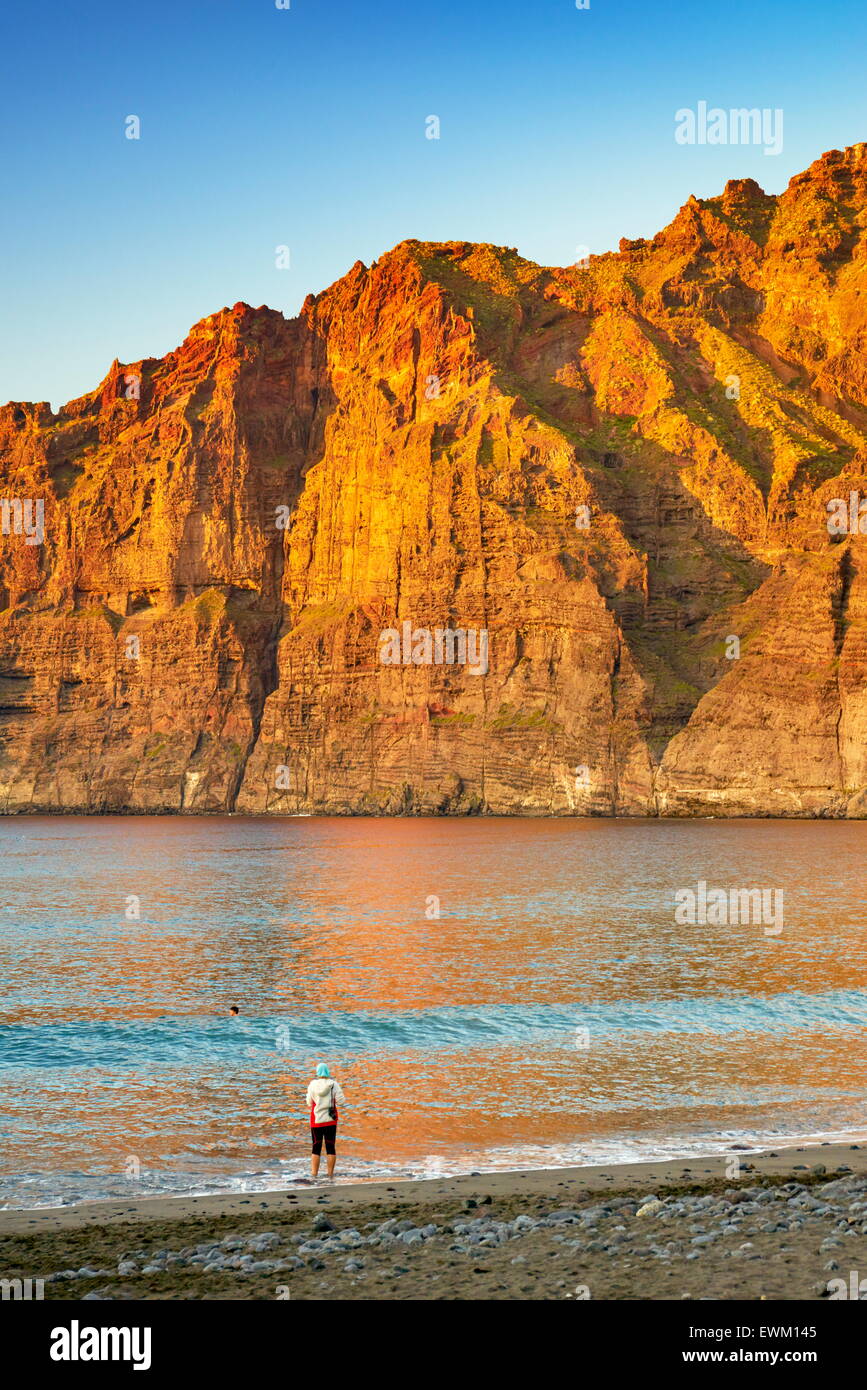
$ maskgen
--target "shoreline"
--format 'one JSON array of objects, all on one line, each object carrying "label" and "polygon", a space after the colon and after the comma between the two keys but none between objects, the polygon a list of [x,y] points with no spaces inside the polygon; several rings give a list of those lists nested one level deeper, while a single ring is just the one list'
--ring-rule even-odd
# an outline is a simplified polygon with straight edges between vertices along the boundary
[{"label": "shoreline", "polygon": [[355,1207],[387,1202],[419,1203],[435,1198],[473,1199],[481,1195],[548,1195],[561,1189],[580,1189],[592,1194],[648,1185],[670,1187],[692,1182],[708,1184],[728,1179],[727,1168],[736,1158],[743,1173],[754,1178],[809,1173],[819,1166],[831,1174],[844,1164],[855,1173],[867,1175],[867,1138],[855,1136],[847,1140],[795,1142],[754,1149],[741,1145],[707,1155],[694,1153],[672,1158],[574,1166],[493,1170],[450,1176],[374,1179],[332,1183],[304,1178],[278,1188],[222,1193],[96,1200],[56,1207],[0,1209],[0,1236],[139,1222],[247,1216],[258,1210],[291,1211],[326,1203],[331,1207]]},{"label": "shoreline", "polygon": [[759,1153],[737,1152],[700,1159],[507,1172],[382,1183],[304,1186],[271,1194],[157,1198],[36,1211],[0,1212],[0,1272],[4,1279],[39,1280],[45,1300],[420,1301],[683,1300],[801,1300],[857,1297],[858,1270],[867,1270],[867,1144],[820,1144]]}]

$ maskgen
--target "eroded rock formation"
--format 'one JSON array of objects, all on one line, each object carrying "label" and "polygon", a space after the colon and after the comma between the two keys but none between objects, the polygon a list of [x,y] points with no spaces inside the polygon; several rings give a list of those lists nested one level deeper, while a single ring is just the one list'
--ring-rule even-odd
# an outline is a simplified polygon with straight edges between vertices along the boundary
[{"label": "eroded rock formation", "polygon": [[[114,365],[99,389],[52,414],[47,405],[11,404],[0,410],[4,531],[0,556],[0,810],[19,811],[867,815],[867,536],[828,533],[828,501],[867,493],[867,146],[826,154],[774,198],[749,180],[731,181],[718,199],[688,201],[665,231],[570,269],[539,268],[504,247],[406,242],[307,301],[297,319],[240,304],[204,319],[166,359]],[[409,622],[412,634],[457,629],[488,633],[487,671],[444,660],[382,664],[380,634]],[[44,537],[29,534],[12,500],[44,502]]]}]

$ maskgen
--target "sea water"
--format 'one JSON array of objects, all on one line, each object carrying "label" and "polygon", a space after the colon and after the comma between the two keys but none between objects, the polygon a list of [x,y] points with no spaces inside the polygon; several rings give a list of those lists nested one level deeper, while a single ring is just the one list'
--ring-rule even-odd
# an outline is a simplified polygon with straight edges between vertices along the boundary
[{"label": "sea water", "polygon": [[[0,911],[0,1205],[19,1207],[164,1193],[268,1190],[303,1177],[308,1168],[309,1134],[304,1092],[318,1062],[326,1061],[347,1095],[339,1127],[339,1176],[359,1180],[703,1154],[812,1137],[861,1137],[867,1129],[867,825],[857,822],[556,819],[241,818],[234,817],[19,817],[0,820],[4,891]],[[688,921],[676,907],[702,883],[724,895],[757,888],[782,893],[781,930],[743,912]]]}]

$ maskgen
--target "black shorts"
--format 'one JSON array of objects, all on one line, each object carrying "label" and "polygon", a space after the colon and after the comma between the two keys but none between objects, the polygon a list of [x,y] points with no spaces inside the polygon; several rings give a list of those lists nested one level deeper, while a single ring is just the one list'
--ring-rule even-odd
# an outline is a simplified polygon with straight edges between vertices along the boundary
[{"label": "black shorts", "polygon": [[326,1154],[335,1154],[335,1142],[337,1125],[335,1124],[311,1127],[312,1151],[314,1155],[321,1155],[324,1138]]}]

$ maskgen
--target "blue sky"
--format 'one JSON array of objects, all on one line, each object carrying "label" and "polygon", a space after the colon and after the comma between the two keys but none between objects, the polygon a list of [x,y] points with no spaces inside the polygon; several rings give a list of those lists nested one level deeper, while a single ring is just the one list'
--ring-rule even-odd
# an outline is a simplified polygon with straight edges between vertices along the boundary
[{"label": "blue sky", "polygon": [[[50,400],[55,407],[99,384],[112,360],[164,355],[205,315],[241,299],[295,314],[307,292],[322,290],[359,259],[369,263],[403,238],[494,241],[544,264],[570,264],[582,244],[597,252],[615,248],[621,236],[653,235],[691,194],[712,196],[732,177],[753,176],[771,193],[825,150],[867,138],[867,14],[861,0],[767,0],[710,6],[695,0],[593,0],[586,11],[570,0],[402,0],[293,0],[286,11],[270,0],[149,0],[145,3],[43,0],[38,7],[8,6],[0,34],[0,116],[5,196],[0,228],[0,399]],[[776,157],[755,146],[683,146],[674,142],[675,112],[703,100],[718,107],[783,108],[785,148]],[[124,138],[128,115],[141,118],[141,139]],[[424,138],[429,115],[440,117],[440,140]],[[290,247],[290,269],[274,265],[278,245]]]}]

